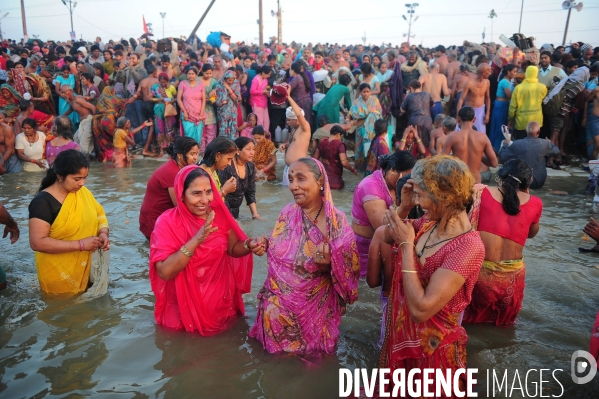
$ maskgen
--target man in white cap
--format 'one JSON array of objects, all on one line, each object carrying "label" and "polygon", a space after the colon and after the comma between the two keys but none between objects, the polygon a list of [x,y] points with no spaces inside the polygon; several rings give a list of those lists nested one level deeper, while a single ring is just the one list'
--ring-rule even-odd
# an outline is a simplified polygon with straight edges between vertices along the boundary
[{"label": "man in white cap", "polygon": [[290,96],[291,87],[289,90],[288,100],[291,106],[286,109],[286,121],[291,129],[288,139],[288,143],[280,145],[280,150],[284,151],[286,167],[283,174],[283,185],[288,185],[288,175],[287,177],[288,168],[291,164],[301,158],[308,156],[308,151],[311,135],[311,129],[309,124],[305,117],[304,112]]}]

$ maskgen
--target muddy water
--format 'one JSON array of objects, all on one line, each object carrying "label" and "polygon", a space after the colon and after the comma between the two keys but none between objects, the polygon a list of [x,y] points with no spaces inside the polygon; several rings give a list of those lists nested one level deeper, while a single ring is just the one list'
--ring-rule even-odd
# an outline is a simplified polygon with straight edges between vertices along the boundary
[{"label": "muddy water", "polygon": [[[73,298],[47,297],[40,294],[32,252],[28,246],[27,207],[39,184],[40,176],[32,173],[0,177],[0,199],[21,226],[21,239],[13,247],[5,240],[0,241],[0,263],[8,274],[9,288],[0,293],[0,398],[54,397],[191,398],[338,398],[338,368],[377,367],[380,314],[378,292],[361,283],[359,302],[349,307],[341,325],[341,336],[336,355],[310,359],[265,354],[260,344],[246,335],[256,316],[256,294],[267,276],[265,258],[256,258],[251,294],[245,295],[246,316],[227,332],[210,338],[188,333],[168,331],[155,325],[153,315],[153,298],[148,277],[148,244],[138,229],[138,214],[148,178],[157,166],[157,162],[136,160],[133,169],[115,170],[106,165],[93,164],[87,185],[106,210],[111,226],[111,282],[108,296],[86,303],[79,303]],[[589,215],[584,177],[550,178],[546,188],[537,192],[545,203],[539,236],[529,242],[525,250],[527,270],[524,306],[514,327],[469,326],[468,362],[470,367],[479,367],[479,397],[486,397],[486,369],[493,368],[501,372],[508,368],[511,381],[516,370],[523,377],[528,369],[564,369],[555,374],[565,389],[564,398],[597,398],[599,390],[599,377],[585,386],[574,385],[570,377],[570,357],[575,350],[588,348],[591,327],[599,307],[599,255],[578,254],[577,247],[591,244],[583,240],[581,230]],[[241,210],[243,228],[250,235],[269,234],[281,208],[293,198],[281,185],[266,183],[257,187],[258,210],[267,220],[251,221],[247,208]],[[336,205],[349,215],[353,190],[358,181],[352,175],[343,191],[333,193]],[[561,387],[546,372],[543,395],[560,395]],[[549,189],[568,191],[568,196],[549,195]],[[540,379],[534,373],[529,376],[529,393],[533,395],[532,379]],[[510,397],[523,397],[517,389]]]}]

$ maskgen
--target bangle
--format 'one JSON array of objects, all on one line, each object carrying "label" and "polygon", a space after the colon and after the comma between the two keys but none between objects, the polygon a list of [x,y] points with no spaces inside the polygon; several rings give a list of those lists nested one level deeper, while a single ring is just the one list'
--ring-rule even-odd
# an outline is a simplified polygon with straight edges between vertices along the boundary
[{"label": "bangle", "polygon": [[400,142],[406,142],[406,139],[401,139]]},{"label": "bangle", "polygon": [[402,268],[402,271],[401,269],[402,273],[416,273],[417,275],[418,271],[408,270],[403,270]]},{"label": "bangle", "polygon": [[250,251],[249,244],[248,246],[248,241],[252,240],[249,238],[247,239],[243,242],[243,244],[244,248],[248,251]]},{"label": "bangle", "polygon": [[81,240],[78,241],[79,245],[80,251],[83,251],[84,247],[83,245],[83,241]]},{"label": "bangle", "polygon": [[401,247],[401,245],[406,244],[413,245],[414,247],[415,248],[416,248],[415,244],[410,242],[402,242],[398,245]]},{"label": "bangle", "polygon": [[422,140],[420,139],[416,141],[417,144],[422,143]]},{"label": "bangle", "polygon": [[180,248],[180,251],[184,254],[189,257],[192,257],[193,255],[192,251],[191,253],[184,245]]}]

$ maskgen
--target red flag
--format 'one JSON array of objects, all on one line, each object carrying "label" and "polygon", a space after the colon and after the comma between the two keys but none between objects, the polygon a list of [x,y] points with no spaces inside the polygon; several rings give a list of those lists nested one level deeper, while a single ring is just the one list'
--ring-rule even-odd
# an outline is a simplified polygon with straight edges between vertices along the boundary
[{"label": "red flag", "polygon": [[144,33],[149,33],[149,29],[148,28],[145,20],[145,16],[143,15],[142,14],[143,26]]}]

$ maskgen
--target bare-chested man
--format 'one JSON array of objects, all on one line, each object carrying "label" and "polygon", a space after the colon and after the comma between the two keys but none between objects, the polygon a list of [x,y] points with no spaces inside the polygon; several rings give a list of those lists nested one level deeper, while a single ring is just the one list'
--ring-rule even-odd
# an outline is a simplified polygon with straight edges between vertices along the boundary
[{"label": "bare-chested man", "polygon": [[436,57],[434,63],[439,64],[439,73],[443,75],[446,75],[446,70],[449,63],[449,62],[448,58],[446,54],[446,49],[444,46],[440,45],[435,49],[436,51]]},{"label": "bare-chested man", "polygon": [[460,67],[461,63],[457,59],[457,55],[452,50],[447,56],[449,62],[446,69],[445,74],[447,78],[449,88],[453,88],[453,82],[455,78],[460,72]]},{"label": "bare-chested man", "polygon": [[287,144],[280,145],[280,150],[284,151],[286,167],[283,174],[283,185],[288,185],[288,167],[294,162],[301,158],[307,157],[311,136],[311,132],[310,125],[306,119],[303,111],[291,97],[290,94],[291,88],[289,88],[289,93],[288,100],[291,106],[286,109],[286,121],[291,129]]},{"label": "bare-chested man", "polygon": [[457,106],[457,110],[459,110],[465,105],[472,107],[475,113],[476,121],[474,125],[479,132],[486,133],[486,129],[485,125],[489,122],[490,116],[490,83],[488,79],[492,72],[492,68],[487,63],[479,65],[475,79],[471,80],[466,84]]},{"label": "bare-chested man", "polygon": [[430,73],[419,76],[419,81],[422,85],[422,90],[429,93],[431,96],[434,104],[431,108],[431,116],[434,121],[437,115],[443,113],[443,108],[441,98],[450,95],[450,91],[447,84],[447,80],[446,76],[440,73],[440,64],[434,63],[431,68]]},{"label": "bare-chested man", "polygon": [[349,63],[347,60],[342,60],[342,55],[343,53],[341,49],[338,49],[334,51],[333,60],[328,64],[331,68],[333,73],[334,73],[341,67],[346,67],[351,70]]},{"label": "bare-chested man", "polygon": [[12,128],[7,124],[3,122],[7,116],[6,111],[0,111],[0,175],[7,173],[16,173],[22,171],[22,161],[17,157],[15,147],[15,134]]},{"label": "bare-chested man", "polygon": [[491,167],[495,167],[499,164],[488,136],[472,129],[476,119],[474,109],[469,106],[465,106],[458,111],[458,120],[461,130],[455,131],[447,136],[442,150],[442,154],[452,154],[466,163],[475,178],[476,183],[481,183],[481,163]]},{"label": "bare-chested man", "polygon": [[[142,125],[149,120],[153,120],[154,116],[154,106],[160,99],[154,97],[151,92],[152,85],[159,84],[158,75],[158,69],[152,65],[147,66],[148,77],[142,80],[134,97],[142,100],[142,108],[143,120],[141,121],[139,126],[131,126],[135,129]],[[149,125],[149,128],[146,141],[141,155],[153,157],[157,155],[150,152],[150,145],[152,144],[154,137],[154,129],[153,125]]]},{"label": "bare-chested man", "polygon": [[224,76],[225,70],[223,67],[223,60],[221,56],[222,55],[217,54],[213,56],[213,63],[214,67],[212,75],[213,78],[218,81],[219,80]]},{"label": "bare-chested man", "polygon": [[96,107],[88,102],[81,96],[74,96],[73,89],[70,85],[64,84],[66,85],[61,85],[61,95],[69,104],[69,109],[63,114],[60,116],[67,116],[74,111],[79,115],[80,121],[79,129],[75,134],[75,141],[79,144],[81,151],[87,154],[91,154],[94,149],[94,145],[92,129],[92,119],[93,115],[96,111]]},{"label": "bare-chested man", "polygon": [[436,142],[438,138],[444,134],[442,128],[442,123],[446,116],[447,115],[441,114],[437,114],[433,121],[433,129],[430,134],[429,150],[433,156],[437,154],[435,150],[436,146]]},{"label": "bare-chested man", "polygon": [[16,118],[13,126],[13,130],[16,136],[23,131],[21,125],[24,120],[28,118],[32,118],[36,121],[38,125],[37,130],[42,132],[46,134],[52,127],[54,118],[52,115],[46,114],[42,112],[35,110],[33,102],[30,100],[22,100],[19,102],[20,114]]},{"label": "bare-chested man", "polygon": [[435,154],[441,154],[446,140],[447,136],[453,132],[454,132],[457,125],[456,119],[448,116],[443,120],[442,125],[442,134],[436,139],[435,146]]},{"label": "bare-chested man", "polygon": [[[583,118],[582,125],[586,127],[587,137],[592,137],[593,151],[590,159],[596,159],[599,155],[599,86],[597,86],[589,93],[587,95],[585,99],[585,104],[584,111],[588,110],[588,105],[593,102],[593,107],[589,114],[585,113]],[[589,146],[591,143],[587,143]]]}]

